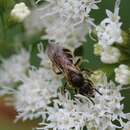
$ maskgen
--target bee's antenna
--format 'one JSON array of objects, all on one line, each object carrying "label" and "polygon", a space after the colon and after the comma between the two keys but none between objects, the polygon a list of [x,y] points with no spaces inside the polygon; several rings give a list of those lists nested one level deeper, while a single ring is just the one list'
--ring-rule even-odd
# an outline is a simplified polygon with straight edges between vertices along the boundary
[{"label": "bee's antenna", "polygon": [[98,94],[102,95],[104,94],[100,93],[96,88],[95,90]]}]

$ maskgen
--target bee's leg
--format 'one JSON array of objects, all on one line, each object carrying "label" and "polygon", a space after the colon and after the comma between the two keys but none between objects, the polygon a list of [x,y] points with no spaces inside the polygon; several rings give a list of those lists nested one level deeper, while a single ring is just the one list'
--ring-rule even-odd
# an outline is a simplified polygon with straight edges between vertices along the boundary
[{"label": "bee's leg", "polygon": [[[73,89],[69,86],[68,82],[65,82],[63,86],[63,91],[61,92],[66,93],[66,89],[67,90]],[[74,89],[75,93],[78,93],[78,90],[76,88]]]},{"label": "bee's leg", "polygon": [[81,69],[82,73],[85,77],[91,76],[92,73],[93,75],[93,71],[86,68],[82,68],[84,69]]},{"label": "bee's leg", "polygon": [[57,75],[62,74],[62,73],[53,63],[52,68],[53,70]]},{"label": "bee's leg", "polygon": [[62,72],[60,71],[58,72],[54,72],[58,75],[62,74]]},{"label": "bee's leg", "polygon": [[65,94],[66,85],[67,87],[67,83],[66,81],[63,87],[64,92]]},{"label": "bee's leg", "polygon": [[84,71],[88,73],[88,74],[92,74],[94,72],[91,70],[86,68],[82,68],[81,71]]},{"label": "bee's leg", "polygon": [[65,95],[65,92],[64,85],[58,88],[58,92],[59,92],[63,95]]},{"label": "bee's leg", "polygon": [[65,91],[66,89],[67,83],[66,81],[60,89],[59,89],[62,95],[63,95],[67,92]]},{"label": "bee's leg", "polygon": [[98,94],[103,95],[103,94],[96,89],[95,90]]},{"label": "bee's leg", "polygon": [[81,56],[80,59],[79,57],[75,63],[75,66],[81,66],[81,64],[86,62],[87,64],[88,62],[88,60],[86,59],[82,59],[81,61]]},{"label": "bee's leg", "polygon": [[95,104],[95,103],[90,97],[86,97],[93,103],[94,106]]},{"label": "bee's leg", "polygon": [[78,93],[78,90],[76,88],[74,89],[76,94]]},{"label": "bee's leg", "polygon": [[78,58],[75,64],[75,66],[79,65],[81,61],[81,58]]}]

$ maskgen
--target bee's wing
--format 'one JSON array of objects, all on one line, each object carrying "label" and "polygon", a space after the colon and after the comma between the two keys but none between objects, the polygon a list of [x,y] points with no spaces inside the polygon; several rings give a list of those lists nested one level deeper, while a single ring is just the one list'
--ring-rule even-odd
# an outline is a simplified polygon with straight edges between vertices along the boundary
[{"label": "bee's wing", "polygon": [[65,65],[64,68],[64,75],[67,80],[70,81],[70,72],[73,72],[77,74],[81,74],[81,73],[73,64],[71,65]]}]

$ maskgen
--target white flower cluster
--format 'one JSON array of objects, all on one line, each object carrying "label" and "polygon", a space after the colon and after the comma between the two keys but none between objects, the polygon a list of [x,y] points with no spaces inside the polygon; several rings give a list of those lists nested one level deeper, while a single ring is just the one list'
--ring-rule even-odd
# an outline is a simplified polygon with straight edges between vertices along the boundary
[{"label": "white flower cluster", "polygon": [[[13,103],[18,113],[17,120],[20,119],[25,120],[30,119],[41,118],[40,129],[43,130],[84,130],[84,128],[91,130],[115,130],[119,128],[126,130],[129,126],[130,122],[129,113],[123,113],[124,107],[121,103],[124,97],[120,93],[122,85],[126,85],[130,83],[130,71],[129,67],[125,65],[121,65],[115,69],[116,78],[115,79],[120,85],[116,86],[112,81],[108,82],[106,75],[99,71],[95,72],[91,78],[94,79],[95,86],[97,86],[97,88],[102,95],[95,93],[95,97],[93,98],[94,104],[88,98],[83,96],[79,94],[72,96],[66,89],[66,93],[62,94],[59,90],[59,87],[62,87],[62,76],[58,77],[52,70],[50,66],[49,60],[47,56],[44,52],[43,48],[40,43],[38,47],[39,53],[36,55],[42,60],[38,69],[30,65],[29,60],[30,56],[28,52],[23,48],[20,53],[12,56],[8,59],[2,61],[0,72],[0,95],[7,94],[11,94],[14,102]],[[65,43],[64,47],[67,46],[74,49],[80,45],[85,39],[86,34],[91,32],[93,27],[97,27],[96,28],[97,35],[99,42],[95,47],[95,54],[100,55],[102,62],[109,64],[116,63],[120,60],[121,56],[121,52],[118,48],[111,46],[115,43],[121,43],[123,40],[121,34],[121,26],[119,14],[119,8],[120,0],[116,0],[114,13],[108,10],[106,12],[108,17],[103,20],[100,25],[96,26],[93,22],[93,20],[90,16],[91,9],[98,9],[97,4],[101,2],[101,0],[46,0],[45,4],[36,10],[32,11],[32,21],[25,21],[28,28],[37,27],[41,29],[46,28],[46,35],[42,36],[42,39],[47,39],[51,42],[55,42],[58,44],[63,44]],[[12,10],[11,15],[15,17],[20,21],[22,21],[31,13],[24,3],[20,3],[15,5],[14,9]],[[118,121],[119,126],[113,122]],[[17,86],[17,89],[12,87],[13,86]],[[129,121],[126,123],[123,121]]]},{"label": "white flower cluster", "polygon": [[[48,58],[45,54],[43,55],[42,56],[42,60],[44,59],[44,63],[43,67],[41,67],[37,69],[29,64],[29,53],[28,53],[24,50],[22,50],[21,53],[13,56],[9,59],[8,60],[4,60],[2,65],[0,78],[0,95],[8,94],[12,95],[13,99],[9,99],[12,104],[12,100],[18,114],[17,119],[21,119],[25,120],[29,119],[33,119],[37,118],[41,116],[44,117],[47,106],[47,105],[51,103],[51,99],[57,97],[57,93],[58,87],[62,85],[60,79],[54,73],[50,68],[50,64],[48,64]],[[18,89],[16,90],[14,87],[10,88],[12,83],[18,82],[16,81],[20,81],[20,85],[17,85]],[[39,52],[39,56],[40,54],[43,52]],[[43,61],[41,61],[42,64],[43,62]]]},{"label": "white flower cluster", "polygon": [[123,129],[124,130],[129,130],[130,128],[130,121],[128,121],[125,125]]},{"label": "white flower cluster", "polygon": [[2,62],[0,69],[0,86],[7,86],[13,84],[18,81],[20,81],[23,76],[26,72],[30,65],[29,62],[30,56],[29,51],[28,53],[25,49],[21,49],[20,53],[19,54],[15,54],[10,57],[11,58],[6,59],[2,59],[1,58]]},{"label": "white flower cluster", "polygon": [[[52,13],[58,13],[60,16],[61,17],[66,21],[68,20],[72,20],[74,25],[75,23],[76,25],[83,22],[84,19],[88,17],[91,10],[94,9],[98,9],[98,6],[96,4],[102,1],[100,0],[74,0],[76,1],[70,0],[57,0],[53,1],[47,0],[49,3],[53,5],[52,7],[54,8],[51,10],[55,11]],[[48,15],[52,12],[49,13],[45,15]]]},{"label": "white flower cluster", "polygon": [[122,23],[119,22],[120,18],[119,13],[119,8],[120,0],[116,0],[114,13],[110,12],[112,11],[106,10],[106,13],[108,17],[103,20],[102,21],[100,25],[96,27],[97,34],[99,42],[99,44],[103,45],[101,46],[111,45],[115,43],[115,42],[120,43],[124,42],[123,41],[122,36],[122,32],[121,27]]},{"label": "white flower cluster", "polygon": [[102,62],[107,64],[111,64],[118,63],[120,61],[121,57],[121,53],[119,49],[115,47],[111,46],[106,46],[104,47],[98,44],[95,44],[94,49],[94,51],[95,55],[99,55]]},{"label": "white flower cluster", "polygon": [[115,68],[115,80],[118,84],[119,83],[123,85],[127,85],[130,84],[130,69],[127,65],[121,64],[121,66],[120,64],[118,68]]},{"label": "white flower cluster", "polygon": [[32,120],[33,119],[37,118],[41,116],[44,118],[45,112],[47,108],[47,105],[51,103],[51,98],[55,98],[57,95],[57,90],[60,85],[61,87],[61,83],[55,75],[54,77],[54,71],[53,73],[51,69],[43,68],[39,68],[41,69],[35,70],[30,71],[29,75],[24,78],[22,82],[22,85],[20,85],[18,90],[14,93],[15,104],[14,104],[18,113],[17,119],[21,119],[20,118],[24,120],[28,119],[28,118]]},{"label": "white flower cluster", "polygon": [[121,54],[119,49],[115,47],[109,46],[108,47],[104,47],[102,52],[101,53],[101,57],[100,57],[102,62],[108,64],[116,63],[120,60]]},{"label": "white flower cluster", "polygon": [[[97,43],[94,47],[94,51],[95,55],[99,55],[102,62],[106,64],[110,64],[119,63],[119,61],[123,60],[124,56],[123,58],[121,51],[116,47],[112,45],[115,44],[120,44],[124,42],[123,40],[121,27],[122,23],[118,20],[120,20],[119,11],[120,0],[116,0],[114,12],[113,14],[111,11],[107,10],[106,11],[108,17],[103,20],[100,25],[97,26],[96,29],[98,40],[98,45]],[[128,66],[123,64],[122,64],[117,68],[115,68],[115,81],[120,84],[125,85],[126,85],[130,84],[130,70]]]},{"label": "white flower cluster", "polygon": [[15,5],[11,12],[11,15],[16,21],[21,22],[28,16],[31,12],[27,6],[26,6],[24,2],[19,2],[21,3],[15,4]]},{"label": "white flower cluster", "polygon": [[32,19],[34,20],[28,20],[26,23],[26,27],[31,30],[32,33],[32,28],[37,28],[41,29],[45,28],[46,30],[46,35],[45,35],[41,38],[45,39],[46,38],[50,40],[56,40],[54,41],[61,44],[65,44],[65,46],[68,46],[73,49],[78,46],[82,44],[80,43],[85,40],[85,37],[88,32],[91,32],[92,27],[94,23],[92,18],[90,18],[89,13],[90,13],[92,9],[98,9],[97,3],[101,2],[101,0],[53,0],[55,1],[46,0],[47,2],[47,4],[45,4],[38,9],[37,9],[32,12]]},{"label": "white flower cluster", "polygon": [[119,14],[119,10],[120,0],[116,0],[115,5],[114,13],[110,12],[112,11],[106,10],[106,13],[108,17],[103,20],[102,20],[101,24],[96,27],[96,29],[98,40],[98,45],[95,46],[95,47],[96,52],[94,53],[100,55],[100,58],[102,62],[107,64],[111,64],[119,62],[121,57],[121,53],[119,49],[118,48],[111,46],[115,43],[121,43],[123,42],[121,26],[122,24],[123,23],[119,22],[120,18]]},{"label": "white flower cluster", "polygon": [[[120,86],[116,87],[114,83],[110,82],[110,83],[107,82],[107,78],[104,76],[99,80],[103,80],[102,85],[99,89],[99,90],[103,95],[96,94],[95,98],[94,99],[95,105],[94,105],[86,98],[78,95],[76,100],[72,100],[68,94],[64,95],[64,96],[59,94],[58,99],[53,101],[54,105],[51,107],[47,107],[47,111],[48,115],[46,124],[44,121],[40,123],[41,127],[40,129],[45,130],[53,129],[54,130],[81,130],[85,127],[90,130],[94,129],[97,130],[116,130],[116,128],[124,128],[123,119],[126,119],[127,115],[123,113],[123,105],[119,102],[121,102],[123,98],[120,93]],[[121,125],[120,127],[112,123],[112,122],[118,119]],[[80,100],[77,98],[80,97]]]},{"label": "white flower cluster", "polygon": [[[18,114],[16,120],[20,119],[25,120],[30,119],[30,120],[41,117],[44,120],[40,124],[40,129],[47,130],[51,129],[56,130],[83,130],[85,126],[90,130],[94,129],[101,130],[109,130],[118,128],[120,127],[114,124],[113,125],[113,121],[118,120],[121,124],[120,128],[127,127],[123,119],[127,119],[127,114],[123,113],[123,106],[121,102],[123,98],[120,93],[121,86],[115,86],[115,84],[111,82],[107,82],[106,76],[102,74],[98,78],[98,83],[100,82],[99,90],[103,95],[96,94],[94,99],[93,97],[94,104],[86,97],[80,95],[76,95],[76,96],[73,100],[70,93],[66,92],[66,94],[61,94],[58,90],[59,87],[62,86],[61,77],[57,77],[54,72],[50,69],[50,65],[47,61],[48,59],[40,45],[39,47],[39,51],[38,55],[41,59],[41,67],[37,69],[34,67],[30,67],[27,72],[23,72],[17,73],[16,77],[20,78],[21,84],[18,85],[18,89],[7,89],[7,87],[0,89],[0,93],[3,92],[2,89],[6,91],[5,94],[12,94],[13,101],[13,105],[14,105]],[[23,57],[24,60],[26,56],[20,53],[17,57],[21,57],[20,60],[16,60],[19,68],[25,67],[24,64],[20,65]],[[12,66],[15,64],[10,64],[10,66],[15,70]],[[6,70],[5,73],[9,74]],[[18,76],[21,75],[23,76]]]}]

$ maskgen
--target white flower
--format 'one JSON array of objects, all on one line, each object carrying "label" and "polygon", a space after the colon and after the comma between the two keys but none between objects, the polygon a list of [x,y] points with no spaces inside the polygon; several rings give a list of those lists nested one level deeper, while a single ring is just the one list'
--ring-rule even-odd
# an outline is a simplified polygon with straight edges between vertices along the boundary
[{"label": "white flower", "polygon": [[12,10],[11,12],[11,16],[18,21],[21,22],[31,13],[29,9],[25,4],[24,2],[19,2],[21,3],[16,4]]},{"label": "white flower", "polygon": [[42,31],[43,28],[47,29],[46,30],[46,34],[41,37],[41,39],[55,40],[55,42],[61,44],[65,46],[73,49],[80,46],[81,44],[81,42],[85,41],[86,38],[85,37],[89,30],[88,28],[91,28],[89,24],[89,27],[88,24],[85,22],[74,27],[72,24],[74,22],[70,21],[69,21],[65,23],[65,20],[59,17],[59,15],[54,15],[46,17],[43,19],[39,19],[42,15],[46,14],[44,10],[40,11],[38,10],[36,10],[32,12],[32,14],[31,19],[27,19],[25,22],[25,25],[27,29],[29,35],[35,31]]},{"label": "white flower", "polygon": [[54,100],[54,107],[49,107],[47,108],[47,112],[49,116],[48,115],[47,121],[51,123],[43,123],[45,122],[40,123],[41,127],[43,126],[41,125],[45,125],[45,127],[39,129],[49,130],[51,128],[54,130],[78,130],[83,129],[83,128],[85,125],[85,117],[82,112],[77,112],[76,109],[76,105],[74,105],[74,101],[69,98],[70,95],[68,93],[64,96],[60,94],[59,95],[59,100]]},{"label": "white flower", "polygon": [[62,45],[64,44],[64,48],[65,47],[69,48],[73,50],[81,45],[84,40],[85,42],[85,37],[88,32],[88,28],[86,23],[82,23],[82,24],[74,28],[70,25],[69,27],[68,24],[69,23],[65,24],[64,25],[63,20],[60,22],[57,18],[56,23],[54,23],[48,26],[46,30],[47,34],[41,38],[44,39],[55,40],[55,42]]},{"label": "white flower", "polygon": [[103,50],[100,55],[102,56],[100,57],[102,62],[108,64],[116,63],[120,60],[121,54],[119,49],[115,47],[109,46],[105,47],[104,46]]},{"label": "white flower", "polygon": [[[8,86],[3,85],[3,87],[0,86],[0,95],[2,95],[7,94],[12,95],[10,99],[9,100],[15,107],[18,114],[16,119],[23,119],[21,120],[33,119],[41,117],[44,118],[45,114],[46,114],[46,110],[52,99],[57,97],[57,92],[58,88],[62,85],[61,83],[61,79],[49,68],[49,64],[47,64],[48,59],[49,60],[47,56],[45,56],[45,53],[39,56],[45,60],[44,64],[42,63],[43,66],[38,69],[34,67],[29,67],[29,63],[27,62],[29,59],[28,53],[24,50],[22,50],[21,53],[13,56],[8,60],[5,60],[2,67],[3,67],[3,72],[1,76],[4,76],[2,80],[2,83],[5,79],[4,83],[8,83]],[[16,81],[18,80],[19,81],[20,79],[20,84],[17,84],[17,89],[13,88],[10,88],[11,83]],[[33,68],[31,69],[29,70],[29,68]],[[28,71],[24,71],[27,69]]]},{"label": "white flower", "polygon": [[14,104],[18,113],[17,119],[21,119],[20,118],[24,120],[28,119],[32,119],[37,118],[41,116],[44,118],[45,112],[47,108],[47,105],[51,103],[51,100],[49,99],[56,97],[57,95],[57,90],[60,85],[61,87],[61,84],[60,79],[59,79],[55,76],[54,72],[53,72],[49,69],[45,68],[41,68],[37,70],[34,70],[30,71],[29,76],[23,78],[22,85],[19,86],[19,88],[16,93],[14,93],[15,104]]},{"label": "white flower", "polygon": [[24,120],[29,119],[33,119],[41,117],[44,120],[40,123],[42,127],[39,129],[47,130],[51,129],[56,130],[81,130],[85,127],[90,130],[94,129],[101,130],[112,129],[114,130],[119,127],[111,122],[117,119],[121,124],[120,128],[124,127],[123,119],[127,119],[127,114],[123,113],[123,105],[119,102],[121,102],[123,98],[120,93],[121,86],[115,86],[115,84],[111,82],[107,82],[107,79],[105,75],[99,76],[102,77],[98,80],[101,80],[99,88],[96,88],[104,95],[95,94],[95,98],[93,98],[95,105],[90,102],[87,97],[77,95],[74,100],[68,92],[64,95],[63,95],[57,91],[60,86],[62,86],[61,81],[55,74],[51,69],[46,67],[48,63],[46,62],[48,58],[42,54],[43,55],[39,55],[45,62],[45,66],[42,60],[43,67],[38,69],[32,67],[32,70],[29,71],[20,78],[21,82],[17,89],[5,89],[8,93],[13,95],[14,103],[15,108],[18,113],[17,119],[22,119]]},{"label": "white flower", "polygon": [[125,85],[130,84],[130,69],[127,65],[121,64],[121,66],[120,64],[118,68],[115,68],[115,81],[123,85]]},{"label": "white flower", "polygon": [[[45,130],[50,130],[48,129],[57,130],[83,130],[84,127],[87,127],[87,129],[92,130],[112,130],[110,129],[116,130],[116,128],[120,128],[111,122],[118,119],[120,123],[123,123],[123,119],[126,119],[127,114],[123,113],[123,105],[119,102],[121,102],[123,98],[120,93],[121,86],[117,86],[112,82],[107,83],[107,78],[103,74],[103,77],[99,80],[103,81],[99,89],[99,91],[104,95],[100,96],[97,92],[94,99],[93,100],[96,104],[92,104],[87,98],[88,97],[81,96],[77,96],[77,99],[73,100],[68,94],[64,95],[59,94],[58,99],[52,101],[54,102],[54,103],[52,107],[48,107],[47,110],[48,115],[47,120],[47,122],[44,122],[40,123],[41,127],[40,129]],[[120,126],[121,129],[124,126]]]},{"label": "white flower", "polygon": [[50,114],[48,118],[48,121],[50,121],[53,123],[49,123],[51,124],[43,129],[45,130],[51,128],[54,130],[78,130],[83,129],[83,127],[85,124],[85,119],[83,118],[83,114],[81,113],[76,113],[76,112],[72,110],[70,111],[65,109],[61,109],[59,108],[57,109],[50,109]]},{"label": "white flower", "polygon": [[103,20],[102,21],[99,26],[96,27],[97,34],[98,38],[99,42],[98,40],[99,44],[100,44],[104,46],[109,45],[111,45],[116,42],[118,43],[122,43],[123,41],[122,36],[122,32],[121,27],[122,23],[119,22],[120,18],[118,15],[119,15],[119,8],[120,0],[116,0],[115,8],[114,13],[110,12],[112,11],[106,10],[106,13],[108,17]]},{"label": "white flower", "polygon": [[40,44],[39,42],[38,47],[38,52],[37,56],[41,59],[40,65],[44,67],[49,69],[50,68],[51,70],[51,65],[50,61],[48,57],[45,53],[45,51],[41,42]]},{"label": "white flower", "polygon": [[3,86],[10,85],[16,82],[20,81],[21,77],[24,75],[25,75],[26,72],[29,67],[29,60],[30,56],[29,51],[28,53],[25,49],[21,49],[20,53],[12,55],[10,58],[6,59],[2,59],[1,58],[2,62],[0,70],[0,85]]},{"label": "white flower", "polygon": [[43,17],[45,17],[49,15],[55,14],[59,14],[60,17],[65,20],[65,22],[68,20],[72,20],[73,22],[73,24],[77,24],[82,23],[84,19],[88,17],[90,12],[91,12],[92,9],[98,9],[98,6],[96,4],[101,2],[101,0],[86,0],[88,1],[84,0],[56,0],[52,1],[48,0],[50,1],[46,0],[50,3],[51,8],[50,12],[46,13]]},{"label": "white flower", "polygon": [[[100,70],[98,70],[94,71],[91,75],[91,78],[95,85],[96,83],[97,86],[101,86],[104,81],[104,79],[102,77],[104,76],[105,78],[105,76],[104,72]],[[101,81],[101,79],[102,79],[102,80]]]},{"label": "white flower", "polygon": [[97,5],[96,4],[102,1],[100,0],[86,0],[88,1],[80,0],[57,0],[53,1],[47,0],[48,2],[49,3],[45,4],[38,9],[34,10],[32,13],[31,17],[32,21],[28,19],[25,24],[29,32],[35,32],[32,30],[40,30],[44,28],[46,29],[46,35],[43,36],[42,39],[56,40],[56,43],[63,44],[68,47],[73,48],[79,47],[81,44],[85,39],[86,34],[87,34],[91,31],[94,24],[92,18],[90,18],[89,14],[92,9],[98,9]]},{"label": "white flower", "polygon": [[128,121],[124,126],[123,130],[129,130],[130,128],[130,121]]},{"label": "white flower", "polygon": [[21,119],[20,118],[24,120],[29,119],[33,119],[42,116],[43,120],[46,113],[47,112],[45,112],[48,106],[51,102],[51,99],[57,97],[57,91],[59,87],[60,85],[61,87],[61,81],[59,77],[51,70],[50,65],[48,61],[49,60],[47,56],[43,51],[43,47],[40,43],[38,47],[38,48],[40,52],[38,55],[42,60],[41,61],[41,65],[43,66],[38,69],[32,67],[32,70],[30,70],[28,76],[24,76],[22,80],[22,85],[20,85],[18,91],[15,93],[14,94],[15,104],[14,104],[18,113],[17,119]]}]

